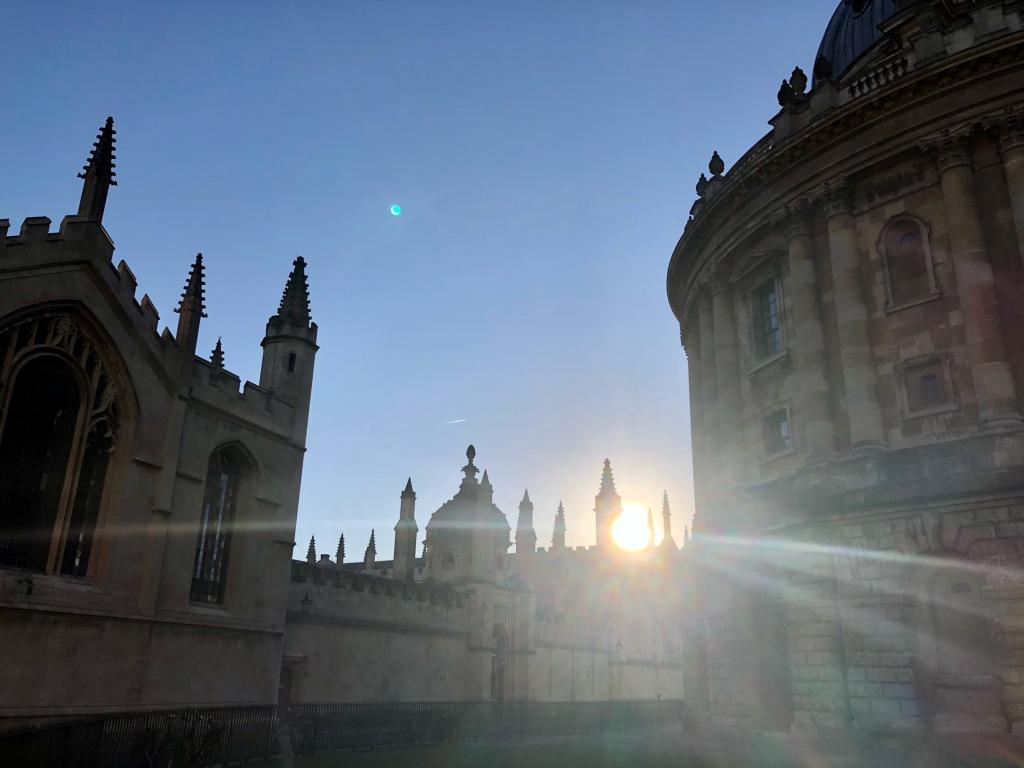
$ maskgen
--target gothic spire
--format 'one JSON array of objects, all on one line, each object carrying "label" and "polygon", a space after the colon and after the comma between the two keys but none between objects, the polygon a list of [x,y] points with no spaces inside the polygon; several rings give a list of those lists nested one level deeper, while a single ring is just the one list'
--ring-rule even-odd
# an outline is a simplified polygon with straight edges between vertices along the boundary
[{"label": "gothic spire", "polygon": [[377,552],[375,542],[375,529],[371,529],[371,535],[367,547],[367,552],[372,552],[375,556]]},{"label": "gothic spire", "polygon": [[220,370],[224,369],[224,355],[222,345],[222,341],[220,337],[218,337],[216,344],[211,354],[211,363],[214,368]]},{"label": "gothic spire", "polygon": [[307,551],[306,559],[308,563],[312,564],[316,564],[317,558],[316,553],[316,549],[315,536],[311,536],[311,537]]},{"label": "gothic spire", "polygon": [[517,528],[521,530],[530,529],[533,527],[533,515],[534,507],[528,495],[528,491],[524,491],[524,495],[522,500],[519,505],[519,514]]},{"label": "gothic spire", "polygon": [[564,507],[561,501],[559,502],[554,521],[552,543],[552,549],[565,549],[565,541],[566,527]]},{"label": "gothic spire", "polygon": [[616,491],[611,467],[610,460],[606,458],[603,464],[601,483],[599,495],[614,495]]},{"label": "gothic spire", "polygon": [[295,326],[308,327],[311,321],[308,283],[305,269],[306,263],[303,257],[299,256],[293,261],[293,269],[288,278],[276,316],[278,321]]},{"label": "gothic spire", "polygon": [[411,496],[411,497],[415,498],[415,493],[411,481],[411,477],[407,479],[407,483],[401,495],[403,499]]},{"label": "gothic spire", "polygon": [[191,269],[175,312],[182,314],[186,312],[192,312],[197,314],[201,317],[206,317],[205,310],[205,275],[202,252],[199,252],[196,257]]},{"label": "gothic spire", "polygon": [[677,549],[671,530],[671,515],[667,491],[663,491],[662,515],[663,535],[660,546],[668,548],[670,545],[672,549]]},{"label": "gothic spire", "polygon": [[102,222],[109,187],[118,185],[115,176],[115,132],[112,117],[108,117],[104,125],[99,131],[88,160],[78,177],[84,179],[78,214],[97,222]]},{"label": "gothic spire", "polygon": [[336,553],[336,561],[339,566],[344,562],[346,552],[345,551],[345,538],[343,532],[339,538]]}]

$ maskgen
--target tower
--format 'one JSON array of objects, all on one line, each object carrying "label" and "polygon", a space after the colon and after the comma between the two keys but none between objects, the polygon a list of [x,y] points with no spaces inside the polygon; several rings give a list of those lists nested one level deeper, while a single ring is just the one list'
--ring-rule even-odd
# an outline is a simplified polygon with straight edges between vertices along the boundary
[{"label": "tower", "polygon": [[[202,252],[198,253],[192,266],[178,305],[175,311],[179,316],[175,340],[181,353],[181,369],[183,374],[191,369],[197,345],[201,319],[206,317],[205,308],[205,278]],[[220,359],[222,366],[223,360],[222,353]]]},{"label": "tower", "polygon": [[533,524],[533,515],[534,507],[528,495],[528,491],[524,491],[524,496],[519,505],[519,514],[515,539],[517,556],[527,555],[535,553],[537,537]]},{"label": "tower", "polygon": [[601,483],[599,492],[595,498],[595,509],[597,544],[599,549],[611,550],[614,546],[612,531],[613,525],[622,512],[621,498],[616,491],[610,461],[606,458],[603,465]]},{"label": "tower", "polygon": [[551,550],[565,550],[565,544],[566,524],[563,504],[560,500],[554,520]]},{"label": "tower", "polygon": [[395,526],[394,561],[394,578],[410,582],[414,580],[415,566],[415,552],[418,527],[414,517],[416,496],[409,478],[401,495],[400,516]]},{"label": "tower", "polygon": [[109,187],[118,185],[115,179],[115,138],[116,132],[113,127],[113,117],[108,117],[104,125],[100,130],[87,163],[78,177],[84,180],[78,213],[79,217],[85,217],[97,223],[102,223]]},{"label": "tower", "polygon": [[262,343],[263,353],[260,381],[261,387],[272,391],[295,407],[295,438],[298,443],[305,444],[315,356],[316,352],[317,324],[311,321],[305,259],[300,256],[295,259],[283,293],[277,313],[269,318]]}]

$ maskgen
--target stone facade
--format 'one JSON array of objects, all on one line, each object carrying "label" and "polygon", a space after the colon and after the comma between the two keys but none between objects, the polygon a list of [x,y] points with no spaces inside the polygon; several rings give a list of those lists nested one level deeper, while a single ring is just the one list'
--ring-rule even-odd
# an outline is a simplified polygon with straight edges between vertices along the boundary
[{"label": "stone facade", "polygon": [[667,498],[663,508],[665,536],[658,546],[627,554],[612,543],[609,522],[622,513],[608,461],[595,502],[595,531],[603,544],[573,549],[565,547],[564,512],[559,506],[552,548],[537,550],[532,505],[527,492],[519,506],[515,552],[509,553],[511,529],[504,514],[493,502],[493,489],[487,472],[478,482],[472,445],[458,493],[432,514],[426,527],[425,554],[406,569],[402,557],[416,546],[415,497],[410,480],[402,494],[393,560],[377,561],[374,536],[361,562],[348,563],[317,555],[312,541],[305,562],[293,562],[285,651],[285,696],[291,700],[388,701],[536,700],[563,701],[682,698],[684,662],[680,632],[691,601],[682,575],[685,559],[673,540]]},{"label": "stone facade", "polygon": [[220,343],[209,360],[195,356],[199,326],[204,316],[202,255],[195,260],[179,305],[177,331],[158,328],[159,315],[148,297],[136,298],[136,281],[126,262],[112,263],[114,245],[101,224],[108,191],[113,184],[114,130],[108,119],[83,174],[84,188],[78,215],[65,217],[55,233],[46,217],[26,219],[17,235],[8,235],[9,221],[0,219],[0,537],[0,718],[48,717],[127,708],[276,701],[292,551],[316,344],[316,325],[310,322],[303,260],[297,259],[278,312],[267,324],[260,384],[244,383],[226,368]]},{"label": "stone facade", "polygon": [[811,90],[799,68],[783,84],[771,130],[727,172],[716,152],[670,263],[667,288],[689,362],[697,509],[691,559],[703,604],[689,650],[688,700],[713,724],[773,729],[895,728],[1004,732],[1024,722],[1024,572],[1020,571],[1024,542],[1024,334],[1020,333],[1024,292],[1024,7],[1014,2],[898,2],[840,3],[822,41]]}]

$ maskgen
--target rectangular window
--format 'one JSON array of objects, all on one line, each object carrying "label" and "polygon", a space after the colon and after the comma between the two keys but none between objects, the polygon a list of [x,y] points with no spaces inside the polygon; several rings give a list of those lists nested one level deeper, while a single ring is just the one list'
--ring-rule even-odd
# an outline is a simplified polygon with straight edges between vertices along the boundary
[{"label": "rectangular window", "polygon": [[292,352],[293,353],[289,353],[287,370],[294,373],[296,364],[296,353]]},{"label": "rectangular window", "polygon": [[951,392],[946,379],[944,368],[946,364],[941,360],[933,360],[928,362],[904,367],[904,382],[907,399],[908,412],[912,415],[944,408],[952,404]]},{"label": "rectangular window", "polygon": [[792,443],[787,410],[784,408],[773,412],[764,417],[762,425],[763,433],[764,452],[766,456],[778,454],[791,449]]},{"label": "rectangular window", "polygon": [[755,330],[755,340],[758,357],[765,358],[779,353],[783,350],[780,312],[776,282],[773,278],[755,290],[753,294],[753,310]]}]

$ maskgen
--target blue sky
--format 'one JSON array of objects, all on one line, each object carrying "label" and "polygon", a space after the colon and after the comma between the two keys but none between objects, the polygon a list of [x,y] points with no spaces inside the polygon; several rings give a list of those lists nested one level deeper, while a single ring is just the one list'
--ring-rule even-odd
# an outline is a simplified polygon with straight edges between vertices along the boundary
[{"label": "blue sky", "polygon": [[312,532],[329,552],[344,529],[350,558],[359,557],[374,526],[381,556],[389,556],[402,486],[412,476],[420,526],[457,488],[466,445],[473,441],[513,527],[524,487],[532,494],[540,544],[548,545],[556,503],[565,500],[570,545],[593,544],[593,506],[603,458],[610,457],[622,497],[657,507],[666,488],[674,506],[677,539],[693,510],[685,359],[663,287],[667,263],[694,198],[693,186],[715,148],[729,165],[767,130],[779,82],[798,64],[808,70],[835,0],[621,2],[553,0],[293,3],[7,3],[0,61],[4,90],[2,217],[50,216],[55,222],[76,209],[81,184],[75,177],[105,116],[112,113],[118,129],[118,187],[111,192],[104,224],[167,325],[196,251],[206,256],[208,313],[199,340],[203,354],[222,336],[228,367],[244,378],[258,379],[262,332],[296,254],[307,258],[320,344],[297,534],[299,557]]}]

